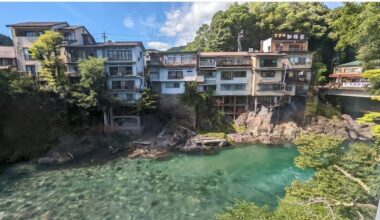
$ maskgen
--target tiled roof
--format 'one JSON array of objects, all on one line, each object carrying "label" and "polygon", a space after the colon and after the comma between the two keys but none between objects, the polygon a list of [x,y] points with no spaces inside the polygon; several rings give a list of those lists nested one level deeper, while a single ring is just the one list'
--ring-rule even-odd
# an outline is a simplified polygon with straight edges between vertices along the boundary
[{"label": "tiled roof", "polygon": [[114,42],[109,42],[101,43],[98,45],[105,46],[141,46],[143,45],[141,41],[118,41]]},{"label": "tiled roof", "polygon": [[200,52],[200,56],[216,56],[214,57],[221,56],[249,56],[251,55],[247,52]]},{"label": "tiled roof", "polygon": [[7,25],[5,26],[9,27],[49,27],[62,24],[67,24],[68,26],[67,22],[21,22],[23,23],[19,23]]},{"label": "tiled roof", "polygon": [[0,46],[0,58],[16,58],[15,51],[13,46]]},{"label": "tiled roof", "polygon": [[85,26],[77,25],[70,25],[70,26],[62,28],[59,29],[66,30],[70,30],[80,28]]},{"label": "tiled roof", "polygon": [[345,63],[337,66],[337,67],[341,67],[356,66],[360,66],[361,65],[360,61],[356,60],[357,61],[353,61],[348,63]]},{"label": "tiled roof", "polygon": [[266,52],[253,52],[255,53],[250,53],[250,55],[255,56],[284,56],[287,54],[282,53]]}]

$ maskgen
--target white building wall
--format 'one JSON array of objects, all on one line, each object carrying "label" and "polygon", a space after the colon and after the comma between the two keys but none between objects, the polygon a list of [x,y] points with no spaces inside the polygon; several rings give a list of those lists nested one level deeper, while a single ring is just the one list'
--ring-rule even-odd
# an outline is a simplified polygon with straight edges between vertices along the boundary
[{"label": "white building wall", "polygon": [[273,38],[268,38],[270,39],[267,39],[263,41],[262,42],[262,46],[263,52],[269,52],[273,49],[269,47],[271,47],[272,39]]},{"label": "white building wall", "polygon": [[[252,86],[252,70],[250,69],[230,69],[226,70],[218,70],[216,76],[216,90],[214,95],[216,96],[233,95],[249,95],[251,94]],[[246,73],[246,77],[233,78],[232,80],[222,80],[221,76],[223,71],[245,71]],[[246,87],[244,91],[237,91],[223,90],[221,84],[245,84],[245,88]]]}]

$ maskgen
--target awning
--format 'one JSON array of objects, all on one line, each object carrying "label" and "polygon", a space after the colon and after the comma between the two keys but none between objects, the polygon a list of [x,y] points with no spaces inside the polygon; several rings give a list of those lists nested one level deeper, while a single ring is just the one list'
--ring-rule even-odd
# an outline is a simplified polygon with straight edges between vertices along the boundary
[{"label": "awning", "polygon": [[362,74],[330,74],[329,77],[332,78],[362,78]]}]

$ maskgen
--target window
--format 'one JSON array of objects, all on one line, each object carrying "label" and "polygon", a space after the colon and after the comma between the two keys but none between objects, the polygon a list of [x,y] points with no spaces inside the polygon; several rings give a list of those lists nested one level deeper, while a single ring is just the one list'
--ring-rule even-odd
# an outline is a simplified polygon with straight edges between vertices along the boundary
[{"label": "window", "polygon": [[301,45],[297,44],[295,44],[291,45],[293,44],[289,45],[289,51],[300,51],[301,49]]},{"label": "window", "polygon": [[261,73],[261,77],[274,77],[275,75],[275,71],[262,71]]},{"label": "window", "polygon": [[12,65],[12,59],[11,59],[3,58],[5,59],[0,59],[0,66]]},{"label": "window", "polygon": [[26,65],[26,72],[27,72],[33,76],[37,75],[36,74],[35,67],[34,65]]},{"label": "window", "polygon": [[295,65],[305,65],[306,63],[306,57],[302,56],[293,56],[289,58],[290,62]]},{"label": "window", "polygon": [[31,55],[29,53],[29,49],[27,48],[23,48],[23,53],[25,61],[26,60],[31,60]]},{"label": "window", "polygon": [[135,89],[135,81],[131,80],[127,80],[129,81],[125,81],[123,82],[123,86],[122,88],[124,89],[131,90]]},{"label": "window", "polygon": [[124,99],[128,101],[134,100],[134,94],[132,93],[126,93]]},{"label": "window", "polygon": [[237,96],[236,99],[236,104],[246,104],[246,97],[244,96]]},{"label": "window", "polygon": [[205,72],[205,76],[204,74],[205,78],[216,78],[216,72],[207,72],[206,74]]},{"label": "window", "polygon": [[122,75],[133,75],[132,68],[132,66],[119,66],[119,71],[121,74]]},{"label": "window", "polygon": [[224,91],[245,91],[246,89],[246,84],[221,84],[221,90]]},{"label": "window", "polygon": [[107,52],[107,56],[109,60],[132,60],[132,51],[130,50],[108,50]]},{"label": "window", "polygon": [[275,91],[282,90],[283,86],[280,84],[259,84],[259,89],[257,90],[264,91]]},{"label": "window", "polygon": [[166,88],[180,88],[180,84],[175,82],[171,83],[173,82],[170,82],[166,83]]},{"label": "window", "polygon": [[266,58],[262,58],[264,59],[260,59],[260,66],[263,67],[277,67],[277,59],[271,58],[272,59]]},{"label": "window", "polygon": [[227,71],[229,72],[225,71],[227,72],[222,72],[221,79],[224,80],[233,80],[233,78],[245,78],[246,76],[246,72],[244,71]]},{"label": "window", "polygon": [[204,91],[216,91],[216,85],[205,85],[204,87]]},{"label": "window", "polygon": [[118,71],[118,67],[116,66],[109,66],[109,73],[112,77],[113,76],[117,75]]},{"label": "window", "polygon": [[112,89],[121,89],[121,81],[112,81]]},{"label": "window", "polygon": [[181,70],[169,70],[168,73],[168,79],[182,79],[183,77],[183,71]]},{"label": "window", "polygon": [[41,35],[42,33],[43,32],[33,31],[26,31],[25,34],[26,37],[37,37]]}]

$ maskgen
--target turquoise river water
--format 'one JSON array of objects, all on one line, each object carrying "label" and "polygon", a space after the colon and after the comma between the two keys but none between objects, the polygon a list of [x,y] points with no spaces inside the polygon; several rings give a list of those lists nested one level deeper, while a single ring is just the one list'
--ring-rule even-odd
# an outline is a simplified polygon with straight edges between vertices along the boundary
[{"label": "turquoise river water", "polygon": [[295,147],[271,147],[256,145],[251,145],[242,147],[226,149],[215,155],[207,156],[196,155],[192,156],[179,154],[168,160],[161,161],[144,159],[120,159],[108,162],[100,165],[58,170],[45,170],[39,169],[32,164],[19,164],[6,168],[0,176],[0,219],[134,219],[156,219],[160,220],[203,219],[213,219],[217,213],[223,212],[227,207],[231,207],[237,198],[275,207],[278,199],[284,195],[284,188],[289,185],[295,179],[306,180],[312,176],[312,171],[298,169],[293,164],[293,159],[297,154]]}]

